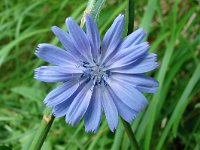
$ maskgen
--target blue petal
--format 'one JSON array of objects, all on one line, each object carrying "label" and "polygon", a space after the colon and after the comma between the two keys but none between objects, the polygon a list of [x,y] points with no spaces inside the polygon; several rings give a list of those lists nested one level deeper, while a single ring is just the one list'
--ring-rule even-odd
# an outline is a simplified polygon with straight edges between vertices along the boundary
[{"label": "blue petal", "polygon": [[113,92],[111,88],[107,88],[109,89],[110,96],[111,95],[116,106],[119,114],[123,119],[130,123],[131,123],[134,118],[135,118],[138,113],[138,112],[132,109],[117,97],[115,93]]},{"label": "blue petal", "polygon": [[66,82],[63,84],[59,86],[49,93],[44,100],[44,103],[49,107],[54,107],[54,106],[59,104],[66,100],[76,91],[79,86],[80,83],[76,80],[71,80],[67,82]]},{"label": "blue petal", "polygon": [[93,89],[95,90],[94,91],[91,99],[90,104],[88,108],[84,117],[85,124],[85,128],[86,132],[91,131],[95,133],[97,132],[101,119],[102,113],[101,99],[102,99],[101,95],[102,93],[102,89],[98,87],[97,87]]},{"label": "blue petal", "polygon": [[65,115],[66,115],[67,111],[68,111],[69,107],[71,104],[73,100],[72,98],[69,98],[67,99],[61,103],[57,105],[54,107],[53,106],[52,114],[57,118],[59,118]]},{"label": "blue petal", "polygon": [[106,64],[106,66],[109,65],[111,66],[107,67],[108,69],[122,67],[134,62],[135,61],[139,58],[142,58],[140,57],[145,56],[148,51],[150,46],[149,46],[148,42],[145,42],[131,47],[129,47],[125,49],[118,51],[115,56],[113,56]]},{"label": "blue petal", "polygon": [[137,30],[132,33],[125,38],[124,38],[119,47],[121,49],[127,48],[138,44],[141,42],[142,42],[142,41],[146,34],[145,31],[141,28]]},{"label": "blue petal", "polygon": [[102,50],[103,61],[102,63],[104,63],[104,59],[105,61],[106,59],[117,47],[119,45],[121,36],[123,32],[124,24],[124,15],[122,15],[120,14],[114,21],[113,23],[106,33],[103,39],[102,44],[102,48],[101,52]]},{"label": "blue petal", "polygon": [[157,68],[158,67],[158,63],[156,61],[156,56],[157,58],[156,54],[152,54],[154,53],[150,54],[149,54],[144,57],[139,59],[131,64],[128,65],[123,67],[115,68],[114,68],[109,71],[114,72],[120,73],[131,74],[139,74],[151,71]]},{"label": "blue petal", "polygon": [[119,81],[112,78],[112,75],[107,81],[108,85],[110,86],[113,91],[121,101],[127,105],[132,109],[135,111],[140,112],[147,104],[148,103],[146,99],[143,95],[143,94],[138,91],[132,84],[128,84],[124,83],[125,84],[120,83]]},{"label": "blue petal", "polygon": [[82,89],[77,95],[70,106],[68,112],[67,110],[66,118],[66,122],[72,125],[76,125],[81,119],[84,115],[89,105],[91,99],[93,87],[93,82],[89,81]]},{"label": "blue petal", "polygon": [[73,44],[71,39],[68,33],[64,31],[58,27],[56,26],[54,26],[51,28],[53,32],[57,37],[62,44],[67,51],[68,49],[69,54],[70,53],[75,57],[79,58],[80,54],[78,50],[77,50]]},{"label": "blue petal", "polygon": [[76,64],[76,62],[74,58],[66,51],[53,45],[49,44],[42,43],[44,44],[39,44],[37,49],[35,53],[39,58],[43,59],[43,60],[55,65],[65,66],[69,64]]},{"label": "blue petal", "polygon": [[109,127],[112,132],[115,132],[113,131],[117,128],[118,124],[118,112],[114,102],[113,101],[113,100],[110,94],[107,89],[108,88],[104,88],[102,91],[102,101],[101,99],[102,104],[105,114]]},{"label": "blue petal", "polygon": [[[66,96],[65,98],[63,94],[63,99],[62,102],[54,106],[53,107],[53,115],[58,118],[63,116],[66,115],[69,108],[74,99],[77,95],[82,89],[82,85],[84,85],[86,80],[87,79],[83,79],[79,81],[77,81],[77,82],[79,86],[78,89],[75,90],[77,91],[72,91],[73,90],[72,88],[71,91],[67,90],[67,89],[65,90],[72,93],[68,93],[71,96]],[[61,93],[59,94],[62,94],[62,91],[60,91]],[[62,98],[59,96],[58,94],[59,98]],[[74,89],[74,90],[76,89],[74,87]],[[75,84],[74,86],[76,86]],[[65,92],[64,90],[63,92]],[[67,94],[67,92],[65,93]],[[57,94],[56,92],[55,94]]]},{"label": "blue petal", "polygon": [[[125,48],[126,49],[129,49],[127,48],[131,49],[131,47],[135,47],[133,46],[137,45],[142,42],[142,41],[146,34],[142,28],[141,28],[137,30],[133,32],[133,33],[129,35],[121,41],[117,47],[116,49],[115,47],[115,53],[110,54],[109,57],[105,58],[104,59],[103,63],[105,64],[106,63],[109,61],[109,65],[110,64],[114,63],[112,61],[115,60],[117,60],[112,58],[112,57],[116,55],[116,52],[118,55],[118,52],[123,52]],[[111,58],[113,60],[111,61],[110,61]]]},{"label": "blue petal", "polygon": [[36,69],[35,70],[35,74],[34,78],[41,81],[46,82],[62,82],[66,81],[70,79],[77,79],[81,77],[81,74],[84,72],[80,69],[75,67],[69,67],[53,66],[43,66],[41,67],[40,67]]},{"label": "blue petal", "polygon": [[96,25],[93,20],[93,18],[88,14],[86,14],[86,26],[87,32],[86,32],[91,44],[92,55],[96,61],[100,53],[100,37],[97,26]]},{"label": "blue petal", "polygon": [[143,74],[125,74],[113,73],[112,76],[112,78],[116,80],[121,84],[131,84],[137,89],[143,92],[150,93],[154,93],[156,92],[159,85],[158,81],[150,77],[146,76]]},{"label": "blue petal", "polygon": [[88,62],[92,62],[93,59],[92,58],[90,43],[88,38],[84,32],[77,24],[72,18],[67,18],[66,20],[66,24],[69,31],[69,34],[71,38],[73,43],[76,48],[80,53],[82,55],[86,58]]}]

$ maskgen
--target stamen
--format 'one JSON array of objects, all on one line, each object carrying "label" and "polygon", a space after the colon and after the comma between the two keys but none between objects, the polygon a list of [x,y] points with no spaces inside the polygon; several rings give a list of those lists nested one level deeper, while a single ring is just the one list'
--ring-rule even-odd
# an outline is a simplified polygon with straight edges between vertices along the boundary
[{"label": "stamen", "polygon": [[110,71],[108,70],[104,71],[103,68],[104,70],[104,65],[101,65],[97,64],[94,60],[94,64],[91,64],[85,61],[82,61],[81,63],[83,67],[86,70],[83,70],[83,75],[82,73],[81,78],[84,77],[85,77],[89,80],[93,80],[94,82],[94,86],[105,86],[107,85],[106,81],[110,75]]}]

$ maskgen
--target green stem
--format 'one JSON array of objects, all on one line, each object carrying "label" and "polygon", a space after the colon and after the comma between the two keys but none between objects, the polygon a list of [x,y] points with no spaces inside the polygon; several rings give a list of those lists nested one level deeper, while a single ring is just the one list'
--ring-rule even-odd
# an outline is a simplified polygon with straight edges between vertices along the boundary
[{"label": "green stem", "polygon": [[122,122],[124,126],[126,132],[132,145],[134,149],[135,150],[139,150],[140,149],[137,141],[135,137],[131,127],[129,123],[128,123],[124,120],[122,118]]},{"label": "green stem", "polygon": [[128,34],[132,33],[133,32],[134,24],[134,0],[128,0]]},{"label": "green stem", "polygon": [[40,150],[49,131],[54,120],[54,116],[52,115],[51,114],[51,110],[49,109],[47,109],[44,114],[43,117],[43,118],[40,125],[38,129],[30,146],[29,150]]}]

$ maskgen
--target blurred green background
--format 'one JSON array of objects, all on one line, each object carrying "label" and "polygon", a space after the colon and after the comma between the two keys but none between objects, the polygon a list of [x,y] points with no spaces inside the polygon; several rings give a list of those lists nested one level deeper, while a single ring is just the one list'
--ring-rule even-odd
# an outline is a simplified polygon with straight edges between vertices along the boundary
[{"label": "blurred green background", "polygon": [[[146,95],[149,101],[149,105],[137,118],[132,125],[134,131],[142,149],[173,149],[200,150],[200,55],[200,2],[196,0],[135,0],[135,29],[141,26],[147,31],[148,35],[147,40],[151,43],[151,47],[150,51],[158,53],[158,60],[161,66],[155,71],[149,74],[159,80],[160,86],[158,93],[154,95]],[[37,81],[33,79],[33,69],[46,63],[36,58],[34,52],[38,43],[51,43],[60,46],[59,42],[50,30],[51,26],[56,25],[65,29],[64,24],[65,18],[69,16],[74,17],[79,23],[87,4],[87,0],[1,0],[0,3],[0,150],[6,149],[27,150],[30,143],[40,123],[45,107],[43,103],[43,99],[48,92],[56,86],[55,84],[48,84]],[[44,150],[66,150],[87,149],[91,150],[96,149],[110,149],[115,150],[119,149],[126,150],[130,149],[130,143],[121,123],[115,133],[111,133],[108,128],[106,120],[104,118],[97,134],[85,133],[84,128],[83,121],[74,128],[66,124],[64,118],[60,119],[56,119],[42,148]],[[107,0],[99,17],[98,24],[102,38],[102,36],[114,19],[119,13],[124,13],[126,9],[126,0]]]}]

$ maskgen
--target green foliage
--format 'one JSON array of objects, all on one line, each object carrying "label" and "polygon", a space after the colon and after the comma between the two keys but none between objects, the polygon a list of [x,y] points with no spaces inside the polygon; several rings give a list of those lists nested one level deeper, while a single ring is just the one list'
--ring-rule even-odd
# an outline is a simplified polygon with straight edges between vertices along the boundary
[{"label": "green foliage", "polygon": [[[200,20],[199,16],[200,12],[200,8],[197,1],[188,1],[184,2],[177,0],[162,1],[150,0],[135,1],[135,28],[142,27],[149,33],[147,39],[151,44],[151,51],[157,53],[160,66],[157,70],[150,74],[158,79],[160,83],[159,92],[154,95],[147,95],[149,101],[149,105],[137,118],[133,123],[132,127],[136,134],[136,137],[142,149],[200,149],[200,143],[200,82]],[[67,16],[71,16],[79,22],[87,5],[87,1],[63,0],[56,1],[40,0],[37,1],[33,0],[28,1],[20,0],[13,1],[9,0],[0,1],[0,108],[0,149],[19,149],[26,150],[29,146],[35,132],[40,123],[45,106],[42,102],[46,94],[56,85],[39,82],[33,79],[33,69],[45,63],[37,58],[34,53],[38,43],[50,43],[61,46],[59,42],[50,31],[50,26],[57,25],[65,29],[64,21]],[[71,127],[65,123],[64,118],[55,120],[51,130],[42,148],[43,150],[90,149],[111,149],[115,150],[120,149],[126,150],[130,149],[130,143],[121,122],[115,134],[111,133],[104,118],[97,134],[85,133],[83,121],[75,127]],[[125,13],[127,3],[126,0],[99,0],[99,6],[106,2],[99,15],[98,24],[100,30],[101,38],[116,16],[120,13]],[[97,7],[94,11],[99,11]]]}]

